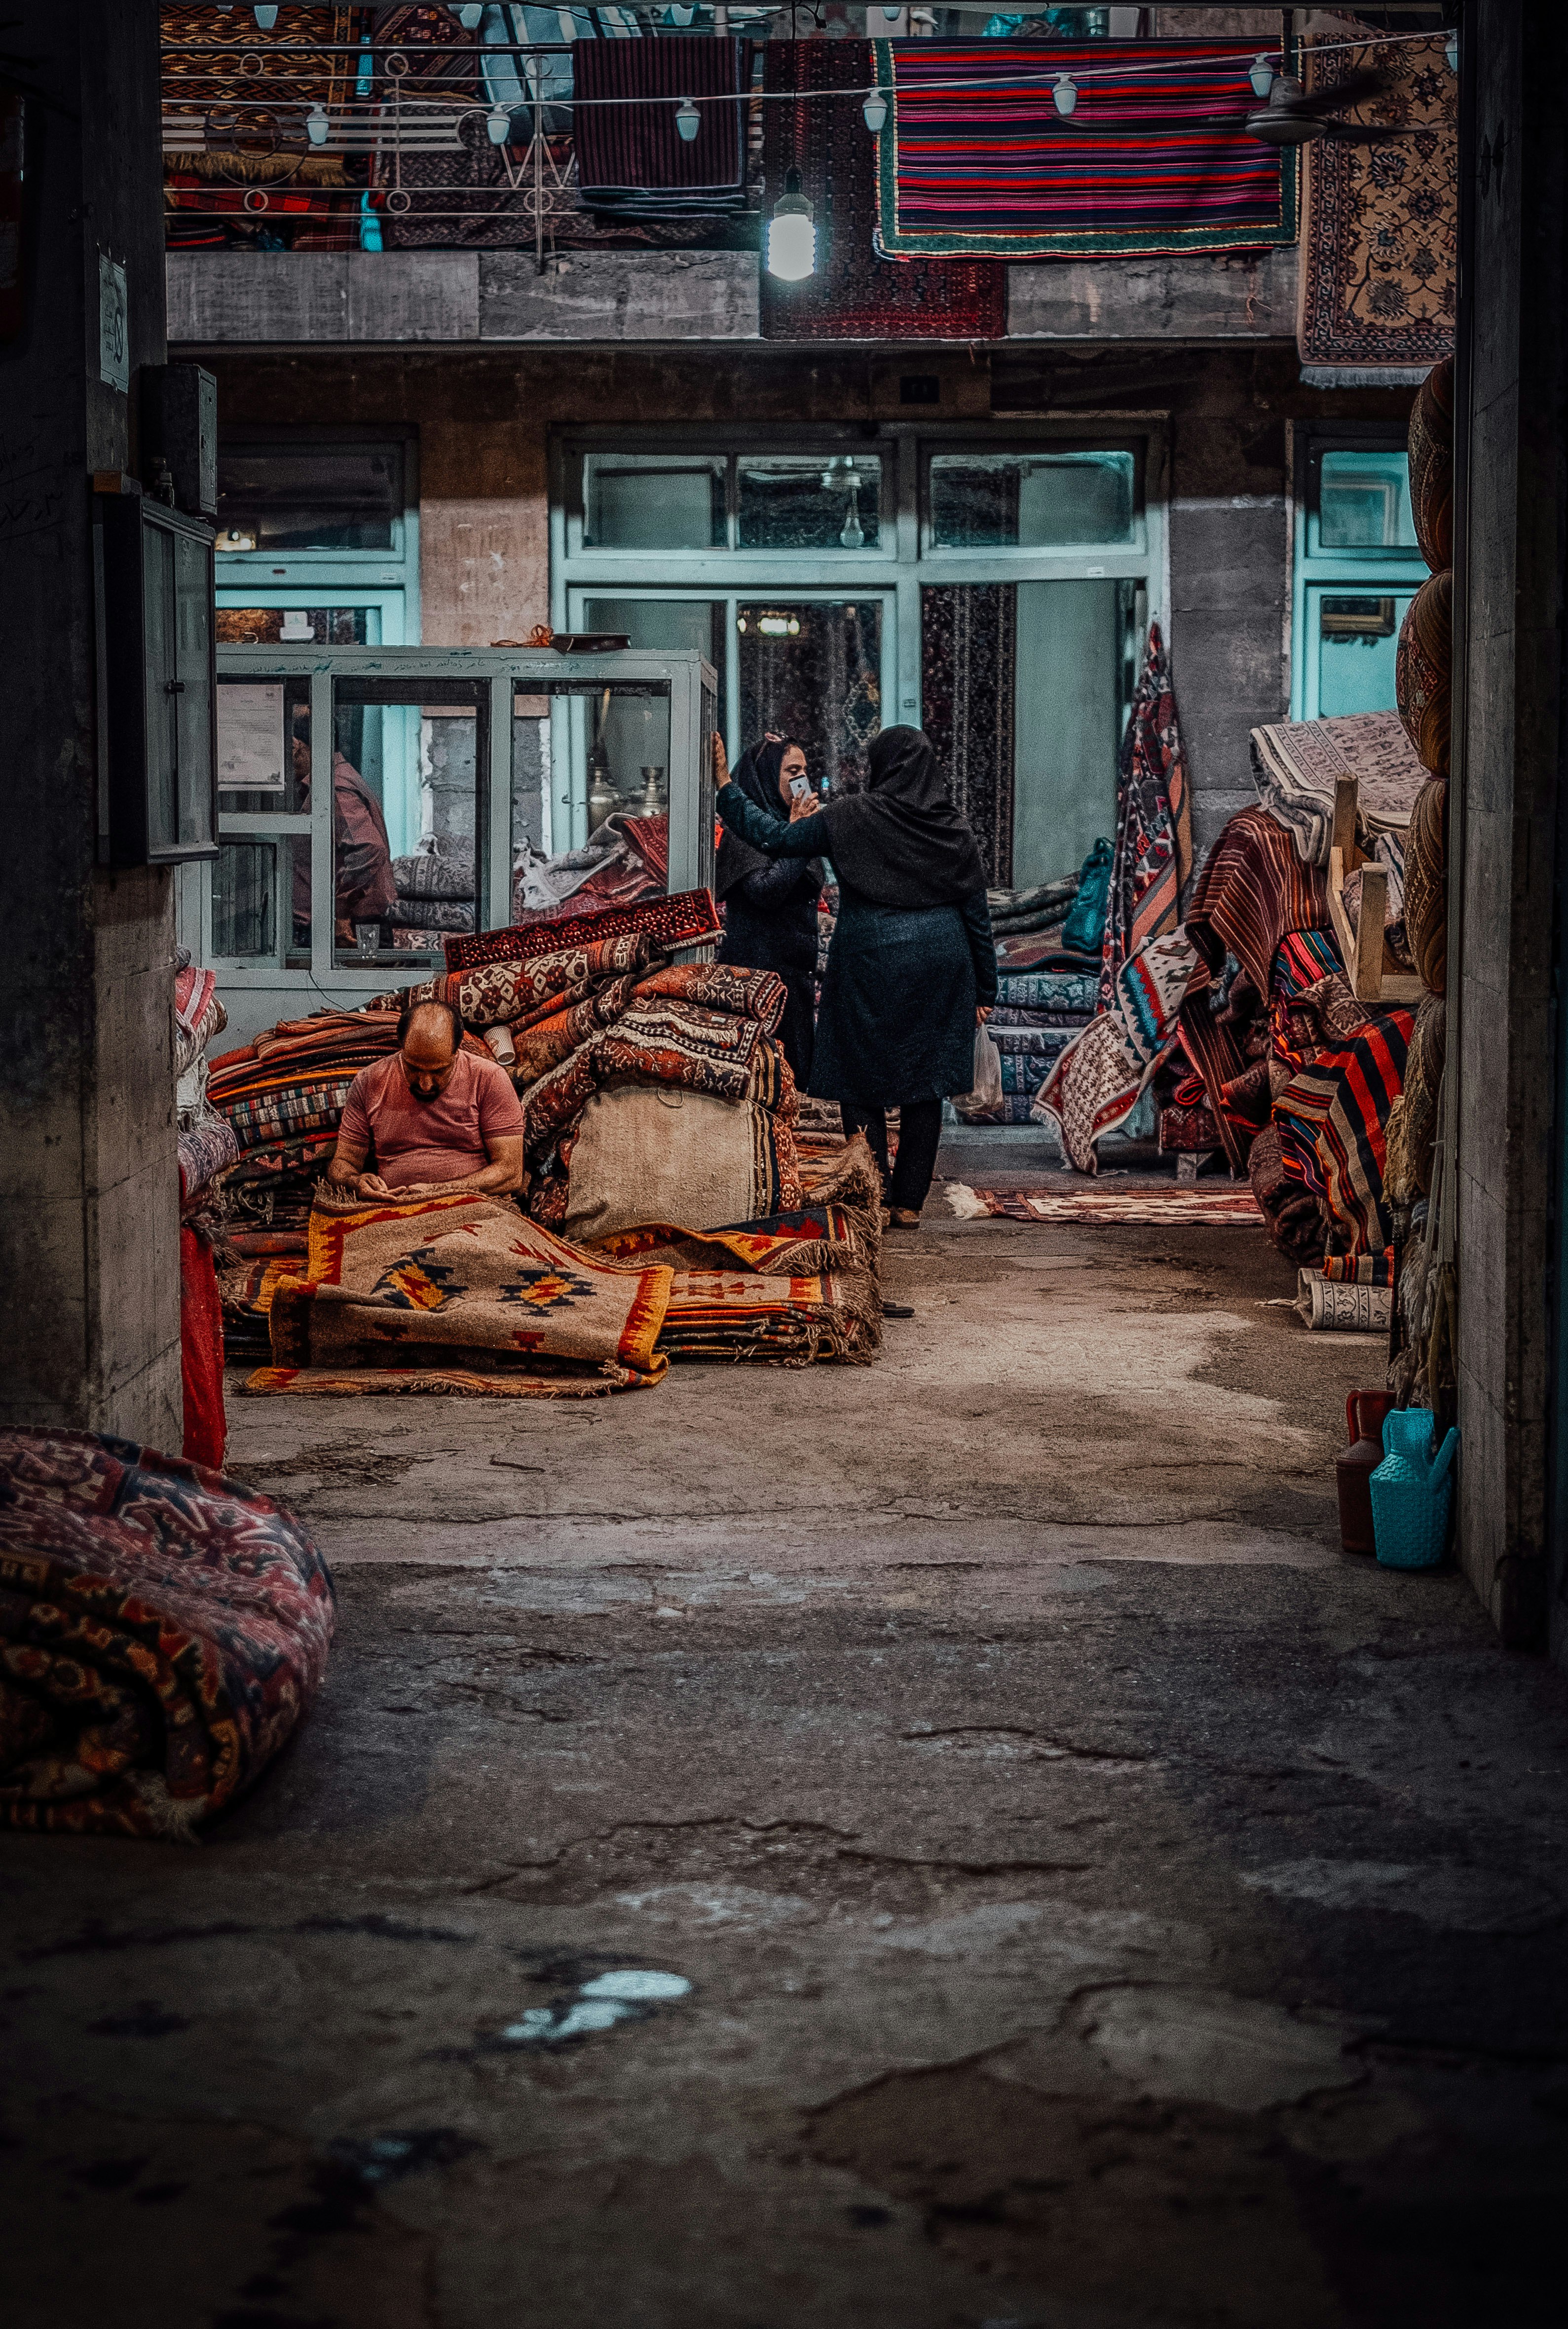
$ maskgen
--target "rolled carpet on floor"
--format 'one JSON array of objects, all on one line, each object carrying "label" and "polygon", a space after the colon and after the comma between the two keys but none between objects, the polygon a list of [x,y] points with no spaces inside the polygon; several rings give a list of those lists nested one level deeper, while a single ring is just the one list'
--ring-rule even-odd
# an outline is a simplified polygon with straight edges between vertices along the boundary
[{"label": "rolled carpet on floor", "polygon": [[320,1687],[333,1627],[333,1582],[310,1534],[285,1507],[218,1473],[117,1439],[83,1432],[17,1429],[0,1431],[0,1823],[20,1829],[198,1841],[197,1830],[250,1785],[287,1740]]}]

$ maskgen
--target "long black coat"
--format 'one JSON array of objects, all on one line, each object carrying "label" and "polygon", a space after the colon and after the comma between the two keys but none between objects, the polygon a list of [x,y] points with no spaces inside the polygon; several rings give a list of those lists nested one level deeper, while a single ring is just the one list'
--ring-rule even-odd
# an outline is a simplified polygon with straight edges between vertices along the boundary
[{"label": "long black coat", "polygon": [[[822,985],[810,1090],[812,1095],[866,1110],[966,1093],[972,1086],[976,1008],[995,1003],[998,971],[984,889],[960,903],[906,910],[882,906],[841,882],[840,911]],[[809,859],[822,845],[811,817],[792,823],[767,816],[733,785],[718,794],[718,812],[752,846],[776,857]]]}]

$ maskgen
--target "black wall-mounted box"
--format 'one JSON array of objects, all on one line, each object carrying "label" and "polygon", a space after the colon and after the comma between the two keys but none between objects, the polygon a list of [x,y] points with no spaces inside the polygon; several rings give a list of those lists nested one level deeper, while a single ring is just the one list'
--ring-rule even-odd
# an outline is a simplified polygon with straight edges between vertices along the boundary
[{"label": "black wall-mounted box", "polygon": [[150,481],[161,465],[168,469],[176,505],[190,514],[214,517],[217,510],[217,384],[215,376],[196,363],[183,363],[141,366],[141,445],[144,479]]}]

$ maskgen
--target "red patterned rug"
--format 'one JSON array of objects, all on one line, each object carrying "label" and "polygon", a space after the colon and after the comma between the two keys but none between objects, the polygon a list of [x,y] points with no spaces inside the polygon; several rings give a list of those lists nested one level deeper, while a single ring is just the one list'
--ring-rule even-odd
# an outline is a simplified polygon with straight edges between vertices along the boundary
[{"label": "red patterned rug", "polygon": [[312,1538],[285,1507],[221,1475],[120,1440],[87,1433],[15,1429],[0,1432],[0,1823],[17,1828],[195,1841],[198,1828],[251,1784],[288,1738],[320,1687],[334,1623],[332,1579]]}]

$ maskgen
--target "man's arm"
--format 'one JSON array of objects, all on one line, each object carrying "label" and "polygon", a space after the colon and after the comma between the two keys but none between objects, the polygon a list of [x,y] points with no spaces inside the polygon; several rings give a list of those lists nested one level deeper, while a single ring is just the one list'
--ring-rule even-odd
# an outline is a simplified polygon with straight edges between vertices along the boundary
[{"label": "man's arm", "polygon": [[370,1144],[355,1139],[342,1130],[325,1177],[332,1185],[348,1189],[355,1193],[371,1198],[390,1198],[393,1193],[379,1174],[363,1171]]}]

